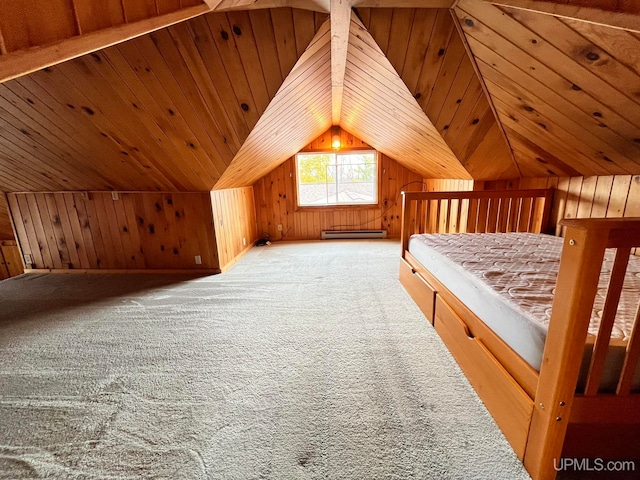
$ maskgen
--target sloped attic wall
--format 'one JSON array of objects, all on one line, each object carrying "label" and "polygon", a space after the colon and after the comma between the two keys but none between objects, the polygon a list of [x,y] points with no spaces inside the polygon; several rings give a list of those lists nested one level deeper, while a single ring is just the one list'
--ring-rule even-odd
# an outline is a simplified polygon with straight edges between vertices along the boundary
[{"label": "sloped attic wall", "polygon": [[451,13],[448,9],[378,9],[358,8],[357,12],[364,24],[402,79],[422,109],[465,168],[475,180],[519,177],[520,174],[494,115],[461,37],[456,29]]},{"label": "sloped attic wall", "polygon": [[506,7],[499,8],[485,2],[461,0],[454,9],[482,74],[523,176],[638,174],[640,170],[640,41],[637,33],[581,21]]},{"label": "sloped attic wall", "polygon": [[0,85],[0,191],[126,190],[209,191],[239,149],[327,14],[285,8],[209,14]]}]

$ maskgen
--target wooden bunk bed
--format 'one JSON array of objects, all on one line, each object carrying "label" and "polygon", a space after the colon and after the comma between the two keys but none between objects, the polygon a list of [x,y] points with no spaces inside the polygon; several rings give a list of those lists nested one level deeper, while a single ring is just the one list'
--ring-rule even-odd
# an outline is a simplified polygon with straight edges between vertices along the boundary
[{"label": "wooden bunk bed", "polygon": [[[501,429],[534,480],[555,478],[560,458],[578,458],[628,460],[640,458],[640,396],[631,386],[640,356],[640,304],[636,312],[632,332],[624,349],[624,359],[614,392],[602,393],[599,389],[613,325],[630,255],[633,249],[640,246],[640,218],[562,220],[559,225],[564,231],[555,292],[539,370],[532,367],[447,288],[430,270],[430,265],[422,265],[408,250],[410,236],[421,233],[547,232],[552,205],[552,192],[548,190],[457,192],[403,192],[402,255],[399,274],[401,282],[439,334]],[[606,248],[617,248],[597,337],[587,334]],[[583,389],[576,389],[585,350],[592,351]]]}]

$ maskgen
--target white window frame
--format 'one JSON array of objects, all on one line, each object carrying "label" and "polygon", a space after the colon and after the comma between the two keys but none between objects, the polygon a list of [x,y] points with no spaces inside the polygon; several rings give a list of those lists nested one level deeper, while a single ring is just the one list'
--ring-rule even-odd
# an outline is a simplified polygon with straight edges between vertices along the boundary
[{"label": "white window frame", "polygon": [[[337,151],[333,150],[313,151],[307,151],[296,153],[295,162],[295,176],[296,204],[298,208],[339,208],[346,207],[350,208],[357,207],[367,207],[378,206],[380,201],[380,158],[377,150],[367,149],[355,149],[353,150],[341,150]],[[342,202],[315,204],[301,204],[300,183],[299,157],[310,155],[334,155],[336,160],[338,155],[349,155],[351,154],[355,155],[362,154],[373,154],[375,162],[375,177],[373,181],[375,196],[374,200],[367,202]],[[336,184],[338,184],[338,177],[336,174]],[[330,185],[328,182],[323,185]]]}]

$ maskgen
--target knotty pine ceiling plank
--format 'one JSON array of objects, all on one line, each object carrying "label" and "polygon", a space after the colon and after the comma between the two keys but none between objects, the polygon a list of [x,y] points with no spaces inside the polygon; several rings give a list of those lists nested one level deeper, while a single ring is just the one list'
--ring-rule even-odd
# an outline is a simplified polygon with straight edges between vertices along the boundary
[{"label": "knotty pine ceiling plank", "polygon": [[[48,138],[54,144],[59,145],[62,150],[71,152],[72,158],[83,157],[96,166],[102,164],[106,159],[103,151],[96,144],[86,143],[86,137],[78,133],[73,124],[65,124],[60,117],[53,115],[49,108],[39,109],[42,99],[37,103],[30,98],[35,96],[27,92],[16,82],[11,82],[14,89],[29,98],[31,102],[24,100],[13,92],[7,84],[0,85],[0,104],[6,111],[26,124],[25,128],[27,132],[32,129]],[[96,175],[96,181],[105,180],[104,185],[108,187],[112,184],[113,179],[103,178],[103,171]]]},{"label": "knotty pine ceiling plank", "polygon": [[614,57],[620,62],[624,64],[638,74],[640,74],[640,39],[637,34],[621,29],[616,29],[577,20],[563,18],[559,19],[583,37],[607,52],[610,56]]},{"label": "knotty pine ceiling plank", "polygon": [[[589,94],[593,99],[602,104],[607,105],[617,111],[626,111],[629,122],[636,126],[640,126],[640,109],[627,109],[629,99],[613,87],[550,43],[553,39],[547,40],[537,35],[524,25],[492,6],[467,0],[461,0],[455,12],[463,12],[461,16],[462,25],[465,31],[473,30],[476,22],[491,26],[492,36],[498,35],[507,39],[524,52],[526,56],[545,64],[547,68]],[[554,21],[553,17],[544,17]],[[471,20],[471,26],[467,20]]]},{"label": "knotty pine ceiling plank", "polygon": [[401,73],[403,69],[414,22],[414,18],[416,13],[415,9],[410,8],[408,9],[393,9],[391,24],[389,32],[389,44],[385,53],[388,60],[396,72]]},{"label": "knotty pine ceiling plank", "polygon": [[[114,87],[115,94],[121,98],[123,102],[146,127],[149,133],[163,143],[163,148],[181,174],[192,184],[197,184],[197,177],[208,183],[216,182],[210,175],[217,179],[221,173],[211,167],[209,157],[204,149],[196,148],[196,143],[203,145],[194,136],[193,128],[199,124],[188,124],[181,115],[181,110],[171,102],[165,90],[170,87],[166,84],[163,89],[155,76],[149,75],[143,80],[137,76],[132,68],[127,68],[125,57],[119,56],[119,50],[113,49],[110,55],[104,55],[104,61],[98,52],[86,61],[92,69],[101,77],[103,82]],[[177,112],[169,117],[171,121],[167,122],[165,113],[168,109]],[[181,158],[190,160],[187,162],[177,162]],[[119,65],[117,69],[112,66]]]},{"label": "knotty pine ceiling plank", "polygon": [[275,40],[275,34],[273,30],[273,24],[271,18],[270,10],[253,10],[248,13],[257,44],[258,53],[269,95],[271,99],[275,96],[285,77],[282,75],[279,62],[274,61],[278,56],[278,52]]},{"label": "knotty pine ceiling plank", "polygon": [[458,34],[454,32],[455,28],[448,10],[438,10],[433,30],[430,37],[428,50],[427,50],[416,88],[412,92],[414,96],[418,96],[417,100],[419,104],[425,111],[431,99],[433,93],[433,89],[439,76],[445,57],[446,52],[452,40],[452,36]]},{"label": "knotty pine ceiling plank", "polygon": [[518,106],[523,115],[541,117],[538,121],[553,125],[558,128],[569,137],[575,139],[576,144],[592,150],[592,155],[606,156],[622,169],[633,169],[636,164],[623,153],[596,137],[591,137],[588,147],[583,140],[584,132],[583,125],[560,113],[557,108],[540,101],[531,96],[527,96],[524,92],[511,85],[503,87],[506,83],[497,84],[487,77],[486,82],[491,84],[492,91],[495,96],[502,99],[505,103]]},{"label": "knotty pine ceiling plank", "polygon": [[[156,162],[162,159],[165,153],[156,142],[140,137],[134,128],[122,123],[123,119],[110,98],[105,98],[100,94],[92,94],[95,86],[85,81],[81,75],[76,78],[74,73],[76,70],[71,63],[67,63],[52,67],[48,72],[42,71],[31,75],[42,88],[49,89],[63,102],[76,112],[79,117],[78,121],[90,122],[98,132],[103,133],[117,143],[120,149],[119,162],[120,173],[123,174],[128,168],[137,172],[137,177],[153,179],[154,181],[140,182],[144,185],[154,184],[161,188],[168,190],[181,187],[173,183],[166,174],[158,171],[151,159],[146,156],[147,151],[153,154]],[[100,110],[99,106],[104,107],[105,111]],[[75,79],[74,83],[67,75]],[[91,94],[91,99],[86,95]]]},{"label": "knotty pine ceiling plank", "polygon": [[78,20],[82,33],[85,34],[125,23],[124,13],[121,0],[84,0],[80,1],[76,0],[75,4]]},{"label": "knotty pine ceiling plank", "polygon": [[[225,155],[231,157],[227,147],[221,140],[216,143],[211,139],[220,137],[216,124],[210,120],[207,109],[201,101],[199,109],[194,109],[188,98],[191,86],[189,82],[190,76],[183,81],[179,81],[174,77],[181,69],[174,63],[170,69],[163,63],[158,51],[150,44],[138,40],[126,49],[121,46],[103,51],[106,62],[113,66],[112,71],[106,71],[112,76],[116,72],[135,96],[129,102],[136,111],[149,110],[156,124],[152,128],[156,139],[168,138],[163,147],[175,152],[175,158],[189,158],[195,155],[206,167],[205,175],[201,179],[207,179],[211,175],[217,180],[226,167],[224,161]],[[145,59],[146,68],[136,60],[141,56]],[[191,173],[191,183],[194,177]],[[152,71],[146,73],[147,68]]]},{"label": "knotty pine ceiling plank", "polygon": [[[260,116],[265,111],[272,97],[268,91],[262,66],[258,51],[257,43],[254,34],[248,12],[236,11],[227,13],[227,18],[233,32],[240,31],[239,35],[234,35],[234,39],[241,65],[242,65],[257,112]],[[314,32],[312,23],[311,37]]]},{"label": "knotty pine ceiling plank", "polygon": [[[68,104],[61,101],[61,97],[55,93],[55,89],[46,83],[44,88],[36,81],[37,75],[31,75],[3,84],[16,96],[20,98],[27,107],[21,109],[22,113],[32,108],[45,118],[45,123],[58,125],[62,131],[62,135],[82,142],[86,149],[86,154],[81,157],[80,165],[87,161],[94,164],[110,182],[108,187],[112,188],[116,186],[121,175],[128,175],[132,172],[128,166],[120,167],[122,147],[118,144],[104,132],[96,129],[94,125],[86,121],[80,109],[72,108]],[[78,186],[79,189],[88,188],[99,189],[96,183],[83,186]],[[53,184],[41,190],[62,189],[60,185]]]},{"label": "knotty pine ceiling plank", "polygon": [[[565,96],[557,92],[553,85],[548,86],[532,76],[504,59],[485,46],[477,42],[473,42],[475,50],[482,59],[478,59],[478,64],[485,78],[502,88],[506,88],[525,103],[524,108],[554,109],[559,117],[567,115],[573,120],[593,138],[603,142],[629,158],[640,154],[640,146],[628,141],[622,133],[633,136],[639,132],[618,114],[608,109],[602,109],[601,113],[602,117],[597,117],[593,115],[592,109],[584,108],[573,103]],[[608,125],[603,124],[600,118],[606,118]]]},{"label": "knotty pine ceiling plank", "polygon": [[[163,131],[152,117],[148,114],[138,98],[127,98],[126,93],[128,89],[122,82],[114,83],[105,80],[98,72],[91,68],[90,62],[102,66],[102,62],[95,61],[95,57],[82,57],[71,62],[58,66],[72,83],[84,92],[91,92],[91,100],[95,102],[95,110],[113,119],[118,119],[127,126],[128,134],[133,141],[131,149],[135,151],[150,149],[156,152],[155,157],[148,163],[158,172],[170,180],[174,179],[184,181],[186,185],[192,186],[198,182],[198,175],[206,175],[202,170],[196,173],[190,169],[199,161],[192,147],[186,153],[186,158],[191,158],[191,162],[185,164],[178,161],[180,157],[174,157],[169,150],[173,142],[167,135],[173,135],[173,130]],[[136,50],[136,60],[145,66],[145,83],[152,85],[157,82],[153,71],[146,71],[146,62]],[[186,142],[193,145],[193,140],[188,138]],[[92,118],[98,113],[93,112]]]},{"label": "knotty pine ceiling plank", "polygon": [[[640,85],[640,77],[633,67],[619,60],[598,45],[593,35],[588,39],[564,22],[551,16],[509,9],[500,10],[489,5],[461,0],[455,10],[483,74],[493,82],[489,90],[492,96],[501,95],[501,121],[505,124],[511,123],[511,131],[519,131],[521,135],[531,134],[538,145],[575,171],[585,174],[619,174],[634,171],[638,168],[638,129],[640,125],[640,108],[634,99],[636,95],[633,85]],[[539,122],[533,120],[544,111],[544,120]],[[527,126],[514,125],[513,117]],[[504,91],[512,95],[505,98]],[[536,128],[542,124],[547,128]]]},{"label": "knotty pine ceiling plank", "polygon": [[279,91],[266,110],[227,170],[216,185],[216,189],[250,185],[291,156],[327,129],[331,123],[330,42],[331,36],[328,20],[317,33],[309,46],[288,75]]},{"label": "knotty pine ceiling plank", "polygon": [[297,57],[299,58],[304,52],[307,47],[312,40],[316,31],[315,22],[315,13],[309,10],[293,9],[292,12],[292,18],[294,29],[294,36],[295,40]]},{"label": "knotty pine ceiling plank", "polygon": [[625,97],[623,101],[639,104],[640,100],[640,78],[637,73],[600,48],[597,44],[587,40],[581,35],[556,17],[536,14],[522,10],[504,8],[502,11],[522,25],[549,42],[566,56],[570,58],[573,63],[578,64],[603,81],[609,84]]},{"label": "knotty pine ceiling plank", "polygon": [[171,29],[169,32],[176,44],[178,50],[187,63],[189,69],[196,78],[201,89],[206,89],[208,97],[219,98],[233,128],[239,147],[248,136],[250,129],[236,97],[231,79],[227,75],[224,63],[213,38],[213,34],[206,19],[201,17],[194,20],[182,28]]},{"label": "knotty pine ceiling plank", "polygon": [[86,168],[81,168],[74,164],[68,153],[60,149],[58,145],[44,136],[37,130],[28,126],[21,120],[0,108],[0,115],[6,123],[0,134],[7,153],[11,155],[22,155],[24,159],[30,162],[30,166],[39,167],[50,175],[60,169],[66,174],[61,180],[60,184],[67,184],[79,185],[92,180],[92,175],[96,175],[101,184],[100,178],[89,164]]},{"label": "knotty pine ceiling plank", "polygon": [[238,48],[235,42],[235,37],[242,35],[242,30],[236,25],[230,26],[226,15],[207,15],[203,17],[207,20],[211,33],[221,58],[227,75],[230,80],[237,107],[236,108],[240,107],[240,111],[250,132],[257,122],[263,112],[259,111],[254,100],[247,76],[249,72],[245,72],[238,52]]},{"label": "knotty pine ceiling plank", "polygon": [[196,59],[185,60],[168,31],[165,29],[136,40],[135,45],[143,54],[162,85],[169,86],[170,91],[175,92],[183,91],[183,95],[175,95],[173,100],[189,123],[196,125],[200,124],[215,146],[220,155],[220,160],[215,160],[219,170],[223,171],[230,162],[241,143],[233,127],[217,91],[211,84],[211,77],[202,73],[203,68],[191,69],[188,64],[197,63]]},{"label": "knotty pine ceiling plank", "polygon": [[282,78],[286,78],[298,59],[296,42],[295,41],[295,33],[293,25],[293,15],[291,9],[275,8],[270,11],[276,43]]},{"label": "knotty pine ceiling plank", "polygon": [[424,10],[419,8],[415,13],[410,37],[407,46],[406,54],[402,68],[398,72],[407,86],[410,92],[415,95],[416,89],[421,72],[423,68],[425,57],[429,48],[439,10],[435,9]]}]

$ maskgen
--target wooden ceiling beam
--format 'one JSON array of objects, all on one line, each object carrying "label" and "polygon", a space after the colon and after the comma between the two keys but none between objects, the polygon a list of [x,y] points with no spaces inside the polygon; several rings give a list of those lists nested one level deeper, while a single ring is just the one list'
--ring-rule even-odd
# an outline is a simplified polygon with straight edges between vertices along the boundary
[{"label": "wooden ceiling beam", "polygon": [[351,18],[351,0],[331,0],[331,74],[332,96],[332,122],[335,127],[340,124],[344,86]]},{"label": "wooden ceiling beam", "polygon": [[[205,2],[211,10],[215,10],[220,4],[224,0],[204,0],[204,4]],[[248,2],[244,2],[247,3],[254,3],[250,1]],[[233,2],[236,3],[243,3],[241,2]]]},{"label": "wooden ceiling beam", "polygon": [[352,5],[355,8],[359,7],[364,8],[451,8],[456,0],[353,0]]},{"label": "wooden ceiling beam", "polygon": [[566,0],[484,0],[485,2],[498,6],[508,7],[565,18],[583,21],[589,23],[636,32],[640,32],[640,2],[611,2],[607,0],[569,0],[569,4]]},{"label": "wooden ceiling beam", "polygon": [[247,10],[275,8],[283,7],[296,8],[320,12],[325,13],[329,13],[330,9],[330,0],[224,0],[220,1],[216,0],[204,0],[208,3],[218,3],[212,9],[216,11]]},{"label": "wooden ceiling beam", "polygon": [[195,17],[210,11],[208,4],[201,4],[174,12],[116,27],[112,27],[59,41],[55,43],[16,51],[0,56],[0,83],[82,56],[96,51],[155,31]]},{"label": "wooden ceiling beam", "polygon": [[[217,11],[240,10],[286,7],[297,8],[321,12],[326,13],[330,13],[330,8],[331,0],[219,0],[204,0],[211,5],[212,9]],[[455,0],[354,0],[350,2],[353,7],[370,8],[451,8]]]}]

